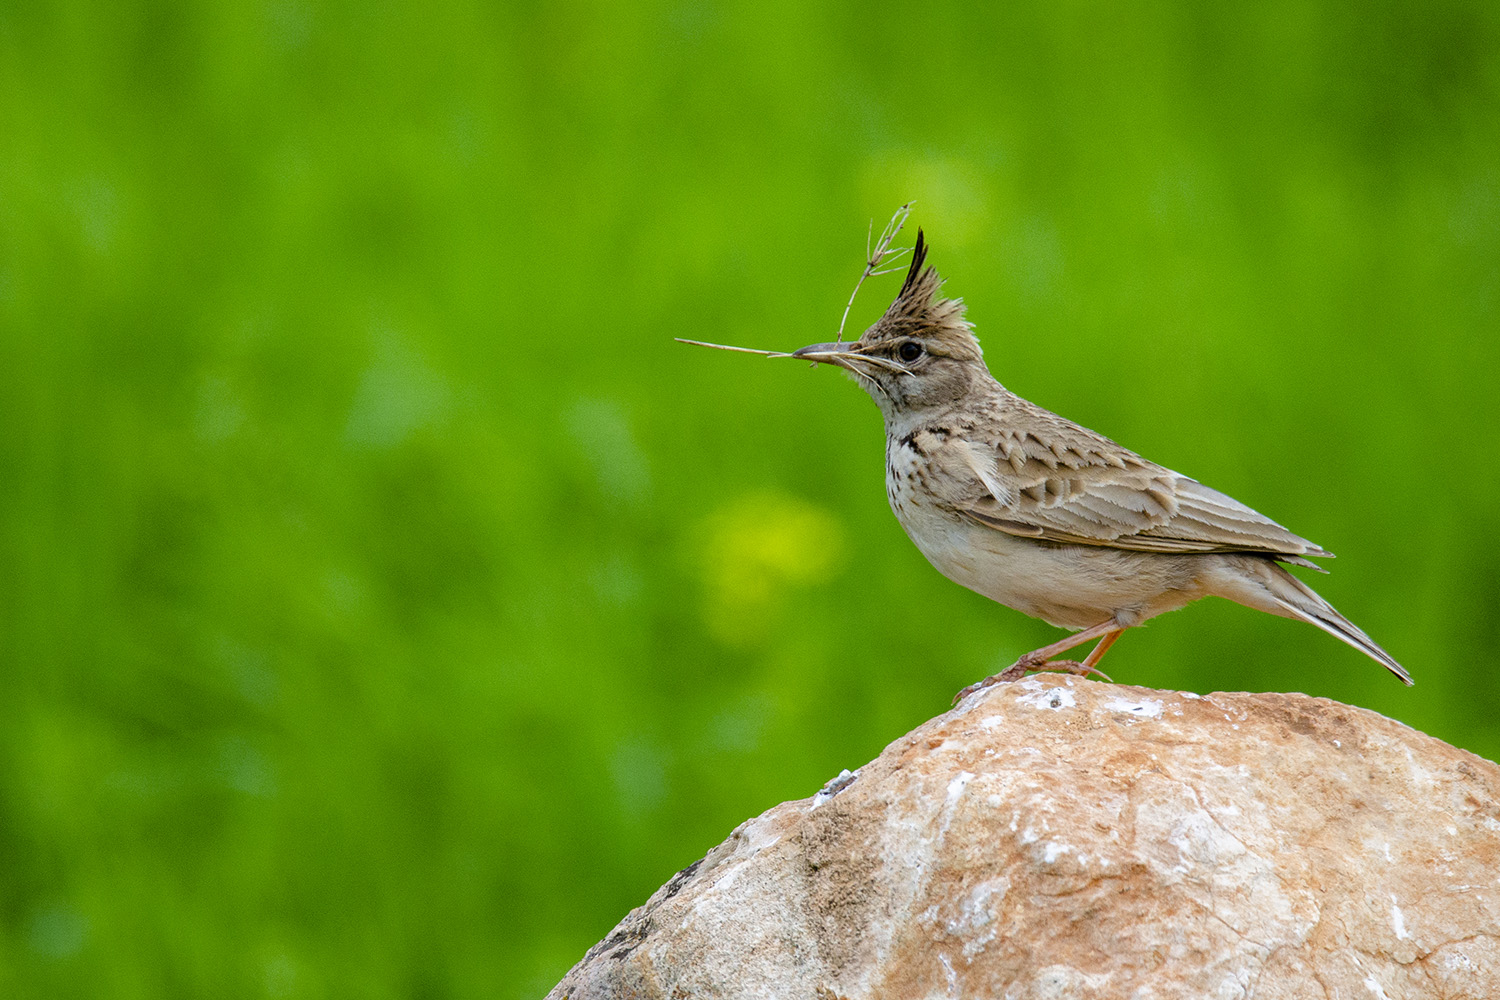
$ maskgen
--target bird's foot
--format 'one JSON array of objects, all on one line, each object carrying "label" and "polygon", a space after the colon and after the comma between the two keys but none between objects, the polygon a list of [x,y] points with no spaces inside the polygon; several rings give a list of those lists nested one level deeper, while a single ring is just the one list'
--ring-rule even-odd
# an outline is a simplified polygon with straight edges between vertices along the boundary
[{"label": "bird's foot", "polygon": [[1095,667],[1085,662],[1066,660],[1053,660],[1029,669],[1040,671],[1056,671],[1084,677],[1096,676],[1106,682],[1113,683],[1112,678]]},{"label": "bird's foot", "polygon": [[976,692],[997,684],[1013,682],[1022,679],[1029,671],[1057,671],[1085,677],[1096,676],[1112,684],[1112,679],[1097,668],[1084,662],[1068,660],[1058,660],[1036,661],[1028,654],[1004,670],[966,687],[956,694],[953,700],[954,706]]},{"label": "bird's foot", "polygon": [[957,705],[969,696],[992,685],[1009,680],[1002,675],[996,674],[985,678],[962,689],[953,697],[952,704]]}]

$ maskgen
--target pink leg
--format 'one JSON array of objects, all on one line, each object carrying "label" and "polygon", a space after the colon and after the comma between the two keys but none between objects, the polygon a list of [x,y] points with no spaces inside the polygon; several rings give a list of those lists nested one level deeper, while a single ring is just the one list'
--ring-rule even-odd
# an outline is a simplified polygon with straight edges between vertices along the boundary
[{"label": "pink leg", "polygon": [[1083,666],[1093,668],[1096,664],[1123,633],[1124,629],[1119,629],[1105,635],[1090,653],[1083,662]]},{"label": "pink leg", "polygon": [[[997,683],[1006,683],[1021,679],[1027,672],[1044,669],[1058,669],[1081,675],[1097,674],[1107,680],[1107,676],[1093,667],[1123,631],[1118,623],[1112,618],[1095,626],[1088,628],[1049,645],[1025,654],[1004,671],[986,678],[961,690],[954,698],[955,704],[975,692]],[[1075,661],[1053,661],[1052,657],[1098,637],[1100,642],[1081,665]]]}]

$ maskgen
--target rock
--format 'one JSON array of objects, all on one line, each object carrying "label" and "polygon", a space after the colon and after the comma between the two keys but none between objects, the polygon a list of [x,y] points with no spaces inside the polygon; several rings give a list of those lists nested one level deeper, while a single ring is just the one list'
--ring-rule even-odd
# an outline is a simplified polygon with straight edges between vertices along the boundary
[{"label": "rock", "polygon": [[554,988],[549,998],[752,998],[843,1000],[952,997],[1041,998],[1500,998],[1500,767],[1366,710],[1303,695],[1219,693],[1204,697],[1047,675],[991,688],[897,741],[843,784],[751,819],[631,913]]}]

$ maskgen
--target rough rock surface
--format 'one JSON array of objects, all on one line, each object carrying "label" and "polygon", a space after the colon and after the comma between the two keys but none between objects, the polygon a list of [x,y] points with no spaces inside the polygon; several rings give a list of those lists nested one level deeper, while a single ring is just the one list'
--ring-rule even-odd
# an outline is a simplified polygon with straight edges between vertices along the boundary
[{"label": "rough rock surface", "polygon": [[1046,676],[992,688],[895,742],[843,787],[776,807],[743,825],[630,914],[555,987],[550,998],[755,998],[839,1000],[954,997],[1039,998],[1500,998],[1500,767],[1366,710],[1300,695],[1223,693],[1201,696]]}]

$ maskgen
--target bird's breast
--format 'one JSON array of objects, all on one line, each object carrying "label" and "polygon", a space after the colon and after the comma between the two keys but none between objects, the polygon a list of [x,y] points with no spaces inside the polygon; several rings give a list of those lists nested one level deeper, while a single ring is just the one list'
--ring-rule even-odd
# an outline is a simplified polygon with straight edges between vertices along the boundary
[{"label": "bird's breast", "polygon": [[907,534],[928,559],[944,574],[955,580],[973,571],[967,537],[970,531],[968,524],[949,507],[942,504],[933,489],[935,474],[923,444],[914,434],[898,438],[893,436],[887,446],[886,483],[888,500],[893,512]]},{"label": "bird's breast", "polygon": [[905,528],[909,516],[914,516],[920,507],[930,506],[931,497],[928,471],[924,467],[924,454],[911,436],[899,439],[893,439],[888,442],[886,468],[886,484],[888,500],[894,513]]}]

